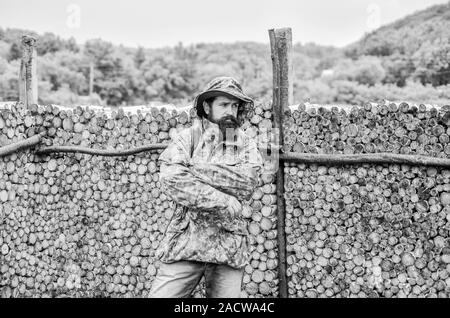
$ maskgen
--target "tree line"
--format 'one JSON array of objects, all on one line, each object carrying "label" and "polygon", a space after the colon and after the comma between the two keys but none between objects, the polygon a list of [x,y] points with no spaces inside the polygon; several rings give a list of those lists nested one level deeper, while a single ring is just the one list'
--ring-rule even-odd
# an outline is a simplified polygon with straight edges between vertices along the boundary
[{"label": "tree line", "polygon": [[[271,101],[272,85],[272,70],[269,44],[250,42],[220,43],[202,43],[186,46],[181,43],[173,47],[153,48],[132,48],[114,44],[100,39],[93,39],[79,45],[73,38],[63,39],[52,33],[39,34],[28,30],[0,28],[0,100],[18,100],[18,75],[20,64],[22,34],[31,34],[37,38],[39,102],[69,105],[88,103],[111,105],[141,105],[155,101],[187,105],[212,77],[223,75],[235,76],[240,81],[248,94],[263,102]],[[421,103],[447,104],[450,93],[450,11],[447,4],[434,6],[404,18],[365,35],[362,39],[343,48],[319,45],[312,43],[296,43],[293,48],[294,78],[294,95],[296,103],[307,101],[319,103],[359,104],[380,99],[399,100]],[[93,94],[89,96],[90,63],[94,65],[94,77]]]}]

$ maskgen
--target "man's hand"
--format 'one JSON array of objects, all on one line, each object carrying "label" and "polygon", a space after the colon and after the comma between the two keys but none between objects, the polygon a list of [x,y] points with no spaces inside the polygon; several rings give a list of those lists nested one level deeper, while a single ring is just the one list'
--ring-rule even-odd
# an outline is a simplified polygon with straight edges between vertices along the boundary
[{"label": "man's hand", "polygon": [[231,215],[234,218],[236,218],[242,215],[242,206],[240,202],[233,196],[229,196],[227,210]]}]

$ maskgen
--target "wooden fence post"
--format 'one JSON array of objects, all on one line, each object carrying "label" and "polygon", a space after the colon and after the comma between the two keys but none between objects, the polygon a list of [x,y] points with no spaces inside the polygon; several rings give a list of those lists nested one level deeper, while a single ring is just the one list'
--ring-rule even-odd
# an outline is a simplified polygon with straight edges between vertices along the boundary
[{"label": "wooden fence post", "polygon": [[94,77],[94,63],[91,61],[89,65],[89,97],[91,98],[93,97],[93,93]]},{"label": "wooden fence post", "polygon": [[22,38],[22,54],[20,70],[19,83],[19,100],[24,103],[27,108],[32,104],[37,104],[38,98],[37,71],[37,55],[35,47],[36,40],[33,36],[24,35]]},{"label": "wooden fence post", "polygon": [[[284,110],[293,102],[293,85],[292,78],[293,74],[292,53],[292,32],[290,28],[284,28],[280,29],[270,29],[269,32],[273,70],[273,103],[274,125],[276,131],[277,131],[281,149],[283,144],[283,135],[282,126]],[[277,192],[277,225],[279,257],[279,264],[278,268],[279,280],[279,297],[288,298],[288,291],[286,271],[286,245],[285,222],[284,178],[284,163],[278,156],[277,184],[276,182]]]}]

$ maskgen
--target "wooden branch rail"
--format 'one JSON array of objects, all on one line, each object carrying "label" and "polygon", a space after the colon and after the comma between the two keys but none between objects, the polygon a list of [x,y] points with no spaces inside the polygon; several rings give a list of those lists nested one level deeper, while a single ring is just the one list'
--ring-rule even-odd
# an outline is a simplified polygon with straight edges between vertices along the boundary
[{"label": "wooden branch rail", "polygon": [[[421,155],[413,155],[386,153],[354,154],[318,154],[308,153],[288,152],[286,153],[280,153],[279,158],[282,161],[316,164],[331,165],[358,164],[364,163],[375,164],[403,164],[421,166],[450,167],[450,159],[444,158],[439,158]],[[119,150],[113,150],[97,149],[75,146],[52,146],[43,148],[36,151],[36,154],[41,155],[55,153],[81,153],[93,155],[108,156],[127,156],[136,154],[147,151],[165,149],[169,144],[155,143],[134,148]],[[0,148],[0,156],[4,156],[24,148],[32,147],[40,142],[40,137],[34,136],[23,141]],[[258,148],[261,150],[267,150],[264,148]],[[8,147],[8,153],[5,152]]]},{"label": "wooden branch rail", "polygon": [[44,134],[45,133],[41,133],[33,136],[29,138],[10,144],[0,147],[0,157],[6,156],[24,149],[32,147],[40,143],[41,140]]},{"label": "wooden branch rail", "polygon": [[425,166],[429,166],[450,167],[450,159],[433,157],[420,155],[408,155],[404,154],[382,153],[358,154],[321,154],[303,153],[290,152],[286,153],[280,154],[280,159],[286,161],[292,161],[302,163],[314,163],[328,165],[358,164],[362,163],[379,164],[401,164]]},{"label": "wooden branch rail", "polygon": [[127,156],[137,154],[142,152],[161,149],[164,149],[169,145],[160,143],[158,144],[150,144],[134,148],[119,150],[113,149],[115,150],[96,149],[84,147],[74,146],[54,146],[48,147],[41,149],[36,152],[39,155],[54,153],[81,153],[93,155],[107,156],[111,157],[116,156]]}]

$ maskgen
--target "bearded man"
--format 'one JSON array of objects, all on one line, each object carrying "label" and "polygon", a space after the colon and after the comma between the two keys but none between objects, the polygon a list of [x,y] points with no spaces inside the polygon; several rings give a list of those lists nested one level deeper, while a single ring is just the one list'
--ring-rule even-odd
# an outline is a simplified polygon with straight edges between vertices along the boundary
[{"label": "bearded man", "polygon": [[201,93],[196,96],[194,103],[198,118],[192,126],[181,131],[160,156],[160,180],[167,194],[178,206],[171,219],[156,253],[161,262],[156,278],[153,282],[150,297],[164,298],[171,297],[189,297],[204,274],[207,297],[220,297],[235,298],[240,297],[243,269],[249,262],[249,255],[247,223],[242,216],[242,202],[250,199],[258,183],[258,173],[262,166],[262,157],[257,148],[256,142],[247,136],[240,127],[243,115],[253,104],[253,100],[243,93],[241,86],[233,77],[219,77],[212,80]]}]

